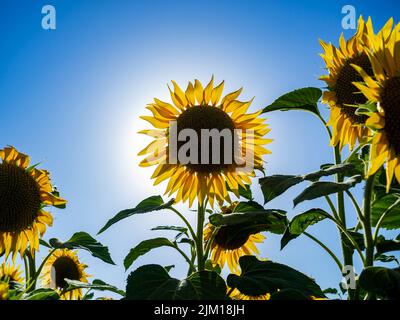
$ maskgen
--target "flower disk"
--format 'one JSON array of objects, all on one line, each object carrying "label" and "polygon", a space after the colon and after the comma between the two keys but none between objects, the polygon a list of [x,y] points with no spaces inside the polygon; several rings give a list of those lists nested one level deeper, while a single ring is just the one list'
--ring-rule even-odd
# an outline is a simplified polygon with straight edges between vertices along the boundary
[{"label": "flower disk", "polygon": [[67,249],[57,249],[46,262],[43,269],[42,281],[45,287],[50,287],[57,290],[61,294],[61,298],[67,300],[82,299],[82,289],[76,289],[65,292],[62,291],[68,288],[68,284],[64,279],[74,280],[82,282],[88,282],[87,278],[88,276],[85,272],[86,265],[82,264],[79,260],[76,251],[72,251]]},{"label": "flower disk", "polygon": [[0,166],[0,231],[16,232],[24,229],[30,227],[36,218],[40,208],[41,202],[39,189],[35,180],[25,170],[7,163],[2,163]]},{"label": "flower disk", "polygon": [[64,205],[66,201],[55,195],[48,172],[44,170],[40,170],[34,167],[28,167],[30,160],[28,156],[18,152],[14,147],[7,147],[0,150],[0,158],[2,161],[0,164],[0,254],[5,253],[6,259],[12,251],[14,260],[18,251],[22,256],[29,245],[31,253],[39,249],[39,236],[43,236],[47,226],[51,226],[53,219],[50,213],[44,210],[49,206],[57,206]]}]

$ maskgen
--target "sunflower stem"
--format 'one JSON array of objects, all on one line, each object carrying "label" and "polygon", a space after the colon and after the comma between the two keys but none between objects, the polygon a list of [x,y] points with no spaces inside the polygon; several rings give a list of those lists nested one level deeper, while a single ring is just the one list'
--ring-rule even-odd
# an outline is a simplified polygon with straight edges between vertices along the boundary
[{"label": "sunflower stem", "polygon": [[28,289],[30,288],[30,278],[29,265],[26,254],[23,257],[25,273],[25,288]]},{"label": "sunflower stem", "polygon": [[[342,230],[339,230],[341,239],[341,243],[343,255],[344,265],[349,266],[353,266],[353,250],[346,245],[345,240],[346,235],[344,234]],[[347,230],[346,225],[346,218],[344,202],[344,192],[337,192],[337,202],[338,214],[340,222],[344,229]],[[334,149],[335,164],[338,165],[342,163],[340,147],[337,144]],[[348,298],[353,301],[354,298],[354,289],[348,288]],[[343,176],[340,172],[336,176],[336,181],[339,183],[343,182]]]},{"label": "sunflower stem", "polygon": [[372,175],[367,178],[364,194],[364,218],[362,222],[364,230],[365,236],[366,256],[365,267],[373,266],[374,256],[374,241],[372,232],[371,219],[371,202],[375,175]]},{"label": "sunflower stem", "polygon": [[203,271],[205,268],[204,254],[203,247],[203,233],[205,216],[205,212],[204,201],[203,203],[199,202],[198,205],[197,235],[196,244],[197,257],[198,267],[198,271]]},{"label": "sunflower stem", "polygon": [[35,278],[36,273],[35,256],[34,252],[32,255],[31,253],[28,249],[26,252],[26,256],[28,261],[29,271],[29,287],[27,291],[30,292],[34,290],[35,290],[36,284],[36,276]]}]

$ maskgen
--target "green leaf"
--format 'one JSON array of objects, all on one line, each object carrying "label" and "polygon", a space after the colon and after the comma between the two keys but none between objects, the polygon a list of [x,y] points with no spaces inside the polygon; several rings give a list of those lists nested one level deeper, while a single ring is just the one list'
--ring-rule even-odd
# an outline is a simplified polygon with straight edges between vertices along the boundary
[{"label": "green leaf", "polygon": [[264,196],[264,204],[272,200],[283,193],[290,188],[295,185],[305,180],[301,176],[287,175],[272,175],[274,176],[269,176],[259,179],[259,184],[260,182],[262,192]]},{"label": "green leaf", "polygon": [[377,200],[373,202],[371,213],[371,221],[373,226],[377,226],[376,225],[382,215],[386,210],[390,209],[384,218],[383,222],[380,226],[388,230],[400,228],[400,194],[392,193],[393,194],[388,194]]},{"label": "green leaf", "polygon": [[380,261],[386,263],[392,262],[395,261],[399,266],[399,262],[398,260],[395,256],[391,255],[389,256],[384,254],[380,254],[376,256],[375,256],[374,260],[376,261]]},{"label": "green leaf", "polygon": [[299,110],[308,111],[315,114],[319,115],[318,106],[318,102],[322,95],[322,91],[318,88],[308,87],[306,88],[302,88],[285,94],[280,97],[271,104],[263,109],[263,113],[275,111],[279,110],[280,111]]},{"label": "green leaf", "polygon": [[39,239],[39,244],[50,249],[53,248],[49,245],[51,244],[48,244],[45,240],[41,239]]},{"label": "green leaf", "polygon": [[[174,241],[178,241],[182,236],[184,236],[188,237],[188,229],[184,227],[176,226],[157,226],[157,227],[150,229],[153,231],[173,231],[177,232]],[[183,241],[182,239],[181,241]]]},{"label": "green leaf", "polygon": [[338,290],[335,288],[327,288],[323,290],[323,293],[326,294],[338,294]]},{"label": "green leaf", "polygon": [[209,216],[210,223],[216,226],[238,226],[234,229],[239,233],[245,232],[256,233],[263,231],[269,231],[278,234],[282,234],[286,228],[287,224],[286,212],[278,209],[265,209],[257,203],[252,201],[247,202],[240,202],[236,207],[233,213],[227,214],[213,214]]},{"label": "green leaf", "polygon": [[[360,249],[361,250],[365,250],[365,248],[364,235],[351,229],[348,229],[347,231],[351,236],[357,244]],[[343,243],[349,248],[354,249],[354,244],[350,241],[348,237],[344,237],[343,239]]]},{"label": "green leaf", "polygon": [[259,179],[264,198],[264,202],[266,203],[272,200],[286,191],[290,188],[306,180],[311,181],[316,181],[320,178],[333,175],[339,173],[346,175],[356,172],[353,163],[345,163],[347,164],[331,165],[322,166],[320,170],[303,175],[276,175],[264,177]]},{"label": "green leaf", "polygon": [[41,288],[33,291],[22,296],[22,300],[59,300],[60,298],[59,294],[55,291],[51,289],[45,288]]},{"label": "green leaf", "polygon": [[386,240],[384,236],[379,236],[376,242],[376,256],[378,256],[382,254],[387,252],[400,251],[400,240],[396,239],[390,240]]},{"label": "green leaf", "polygon": [[167,271],[161,266],[153,264],[154,265],[149,265],[141,266],[130,274],[127,279],[126,296],[126,300],[153,300],[172,299],[174,296],[180,281],[170,277]]},{"label": "green leaf", "polygon": [[175,265],[167,265],[169,266],[164,266],[164,268],[167,272],[171,272],[169,271],[171,270],[176,267],[175,266]]},{"label": "green leaf", "polygon": [[63,291],[66,292],[76,289],[88,289],[102,291],[108,291],[121,295],[121,296],[125,296],[125,292],[122,290],[120,290],[116,287],[108,284],[101,280],[97,279],[93,280],[93,282],[92,283],[88,283],[75,280],[65,279],[65,280],[68,285],[67,289]]},{"label": "green leaf", "polygon": [[300,291],[295,289],[284,289],[282,290],[274,293],[270,295],[270,300],[291,300],[289,301],[298,300],[310,300],[310,298],[305,295]]},{"label": "green leaf", "polygon": [[137,258],[145,254],[154,249],[165,246],[170,247],[174,247],[174,245],[169,239],[165,238],[155,238],[153,239],[145,240],[141,242],[135,247],[130,250],[129,254],[125,257],[124,262],[125,270],[127,270]]},{"label": "green leaf", "polygon": [[268,293],[272,294],[282,290],[296,290],[308,297],[312,296],[319,297],[325,297],[320,287],[316,284],[314,280],[294,269],[288,266],[270,261],[259,261],[255,256],[242,256],[239,260],[240,267],[242,271],[241,275],[231,274],[228,276],[227,281],[228,287],[232,288],[236,288],[243,294],[253,296],[263,295]]},{"label": "green leaf", "polygon": [[[238,190],[240,196],[248,200],[253,200],[252,192],[251,189],[250,185],[247,185],[246,183],[245,187],[239,185]],[[227,191],[232,192],[232,191],[229,186],[227,182],[226,185]]]},{"label": "green leaf", "polygon": [[314,208],[309,210],[294,217],[289,224],[281,240],[281,250],[293,239],[297,238],[300,235],[310,226],[319,222],[325,219],[330,215],[323,210],[318,208]]},{"label": "green leaf", "polygon": [[323,177],[325,177],[340,173],[344,175],[347,175],[351,173],[354,173],[355,167],[352,163],[341,163],[343,164],[325,166],[321,167],[321,169],[315,172],[309,173],[304,175],[303,178],[304,180],[315,181]]},{"label": "green leaf", "polygon": [[384,298],[391,299],[398,299],[400,296],[400,274],[398,269],[390,269],[382,267],[367,267],[361,272],[359,279],[359,283],[361,287],[366,291],[377,295]]},{"label": "green leaf", "polygon": [[94,297],[94,292],[89,292],[91,293],[87,293],[83,296],[82,300],[92,300]]},{"label": "green leaf", "polygon": [[208,271],[196,272],[186,279],[180,280],[170,277],[165,268],[154,264],[139,267],[128,276],[126,291],[126,299],[131,300],[212,300],[217,299],[219,300],[226,299],[226,286],[224,281],[216,272]]},{"label": "green leaf", "polygon": [[188,230],[187,228],[178,226],[158,226],[151,229],[153,231],[162,231],[166,230],[171,231],[175,231],[180,233],[184,233],[186,234]]},{"label": "green leaf", "polygon": [[298,196],[294,200],[294,206],[296,206],[303,201],[310,200],[325,196],[342,191],[348,190],[356,185],[362,181],[362,177],[359,175],[352,177],[341,183],[333,182],[322,181],[318,181],[313,183],[308,187]]},{"label": "green leaf", "polygon": [[117,222],[121,220],[129,217],[136,214],[141,214],[150,212],[157,211],[171,207],[174,202],[173,199],[166,203],[165,204],[161,196],[151,196],[138,204],[135,208],[129,209],[124,210],[120,212],[111,219],[102,227],[98,233],[99,234],[103,232]]},{"label": "green leaf", "polygon": [[70,239],[64,243],[55,238],[50,239],[49,243],[52,247],[57,249],[64,248],[71,249],[69,250],[76,249],[82,249],[87,251],[91,253],[91,255],[102,260],[103,261],[110,264],[115,264],[112,259],[109,252],[108,247],[103,245],[92,237],[86,232],[76,232]]},{"label": "green leaf", "polygon": [[225,282],[219,275],[217,272],[211,271],[201,271],[193,274],[186,279],[191,290],[187,290],[193,292],[191,299],[202,300],[223,300],[227,299],[227,290]]}]

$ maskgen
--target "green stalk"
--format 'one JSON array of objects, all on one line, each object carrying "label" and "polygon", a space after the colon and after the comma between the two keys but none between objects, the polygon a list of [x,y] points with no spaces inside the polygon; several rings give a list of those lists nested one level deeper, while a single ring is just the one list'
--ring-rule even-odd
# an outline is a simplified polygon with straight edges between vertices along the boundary
[{"label": "green stalk", "polygon": [[[344,192],[338,192],[337,199],[337,209],[339,221],[345,230],[347,230],[346,225],[346,221],[344,201]],[[349,248],[345,245],[344,238],[347,236],[339,229],[341,241],[343,256],[344,264],[353,266],[353,250]],[[342,163],[341,155],[339,146],[335,146],[334,150],[335,164],[337,165]],[[332,133],[326,122],[318,112],[317,116],[323,124],[326,129],[331,140],[332,138]],[[348,291],[349,299],[351,300],[355,299],[354,290],[350,289]],[[338,173],[336,178],[337,182],[343,182],[343,175],[340,173]]]},{"label": "green stalk", "polygon": [[29,264],[27,258],[26,254],[24,254],[23,259],[24,263],[25,275],[25,288],[27,289],[29,288],[30,280]]},{"label": "green stalk", "polygon": [[374,181],[375,175],[371,175],[367,180],[364,193],[364,218],[362,222],[365,234],[366,257],[365,262],[365,267],[373,266],[374,258],[374,241],[372,232],[371,219],[371,204]]},{"label": "green stalk", "polygon": [[28,260],[29,278],[29,283],[30,281],[28,292],[35,290],[36,284],[36,271],[35,254],[32,255],[28,249],[26,252],[26,256]]},{"label": "green stalk", "polygon": [[[342,227],[347,230],[346,223],[346,219],[344,201],[344,192],[338,192],[337,197],[337,202],[338,214]],[[348,265],[353,266],[353,250],[347,247],[344,241],[345,235],[340,230],[341,243],[343,255],[344,265]],[[341,155],[340,150],[338,145],[334,148],[335,164],[341,164]],[[339,183],[343,182],[343,175],[339,172],[336,177],[336,181]],[[349,299],[352,300],[354,299],[354,290],[350,289],[349,288],[348,293]]]},{"label": "green stalk", "polygon": [[196,244],[197,257],[198,265],[198,271],[203,271],[205,268],[204,254],[203,247],[203,232],[205,217],[205,210],[204,203],[199,202],[198,205],[197,229]]},{"label": "green stalk", "polygon": [[196,271],[196,268],[189,257],[177,246],[179,245],[175,245],[174,248],[179,252],[189,265],[189,269],[188,273],[191,274],[191,273]]}]

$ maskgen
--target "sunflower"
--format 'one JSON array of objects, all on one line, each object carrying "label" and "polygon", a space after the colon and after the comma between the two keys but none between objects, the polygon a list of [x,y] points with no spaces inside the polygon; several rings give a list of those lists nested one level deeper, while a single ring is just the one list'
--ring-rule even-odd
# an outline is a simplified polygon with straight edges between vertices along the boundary
[{"label": "sunflower", "polygon": [[80,300],[82,297],[82,289],[77,289],[66,292],[62,292],[69,286],[65,280],[65,279],[74,280],[82,282],[88,282],[87,277],[89,277],[84,270],[88,267],[81,263],[78,258],[76,251],[65,249],[56,249],[54,252],[46,262],[43,268],[43,274],[42,278],[44,287],[49,287],[56,290],[61,294],[61,298],[65,300]]},{"label": "sunflower", "polygon": [[[205,228],[204,233],[204,242],[212,241],[211,248],[211,262],[215,265],[219,265],[222,269],[227,261],[229,269],[233,272],[237,272],[239,268],[239,257],[246,255],[258,255],[259,252],[255,244],[264,242],[265,237],[261,233],[253,234],[246,231],[245,230],[242,225],[226,226],[219,227],[217,230],[212,224],[208,223]],[[229,214],[233,212],[237,204],[237,201],[228,206],[224,206],[221,208],[222,214]]]},{"label": "sunflower", "polygon": [[0,282],[5,282],[9,283],[10,287],[10,289],[14,289],[17,285],[22,285],[23,283],[23,279],[21,275],[22,271],[20,270],[18,266],[16,268],[15,266],[10,264],[8,265],[4,263],[0,266]]},{"label": "sunflower", "polygon": [[[375,35],[373,29],[370,17],[366,24],[361,16],[359,17],[357,30],[354,36],[347,41],[344,38],[343,34],[341,35],[338,48],[321,40],[320,43],[324,51],[321,55],[330,74],[321,77],[320,79],[326,82],[328,90],[324,92],[322,101],[330,106],[330,118],[327,125],[332,126],[333,132],[331,143],[334,146],[338,145],[341,150],[347,143],[352,150],[357,141],[364,142],[370,131],[365,125],[368,116],[356,114],[357,106],[367,103],[366,97],[360,93],[354,83],[362,80],[361,76],[351,65],[356,65],[362,68],[369,76],[373,73],[371,64],[366,51]],[[378,36],[387,39],[387,35],[394,21],[390,19],[378,34]]]},{"label": "sunflower", "polygon": [[[145,167],[157,165],[152,177],[155,185],[169,178],[166,193],[170,196],[176,193],[176,201],[189,201],[189,207],[197,197],[200,204],[207,198],[213,207],[215,198],[220,204],[229,199],[227,184],[237,197],[239,187],[251,183],[250,177],[254,177],[254,170],[245,170],[250,166],[256,169],[261,169],[263,164],[262,156],[271,152],[263,147],[273,140],[263,138],[270,130],[264,120],[259,117],[262,112],[246,113],[252,101],[242,102],[237,99],[243,89],[232,92],[221,99],[224,84],[223,80],[218,86],[214,87],[213,77],[204,89],[201,83],[197,80],[189,83],[185,92],[172,80],[174,90],[169,89],[173,105],[154,98],[154,103],[148,104],[147,109],[151,111],[153,115],[140,117],[153,125],[154,129],[139,131],[155,139],[138,154],[147,156],[139,165]],[[240,133],[239,145],[232,143],[228,149],[216,150],[201,147],[209,138],[202,138],[202,131],[215,129],[233,135]],[[199,138],[196,148],[197,154],[194,160],[186,162],[171,156],[172,150],[181,150],[186,142],[176,138],[172,133],[174,127],[178,138],[184,129],[190,129],[196,133]],[[228,160],[235,159],[237,155],[246,159],[244,164]],[[249,155],[253,157],[251,161],[247,161]],[[213,160],[219,156],[218,162]]]},{"label": "sunflower", "polygon": [[9,297],[8,293],[9,287],[8,283],[4,282],[1,282],[0,280],[0,301],[3,300],[8,300],[8,295]]},{"label": "sunflower", "polygon": [[6,147],[0,151],[0,157],[2,161],[0,164],[0,254],[4,252],[7,258],[10,252],[13,252],[13,260],[18,252],[22,255],[29,246],[32,253],[39,248],[39,235],[43,236],[47,226],[51,226],[53,219],[50,213],[44,210],[48,206],[58,206],[67,203],[55,194],[50,181],[49,174],[47,171],[38,169],[33,166],[28,168],[30,160],[28,156],[18,152],[14,147]]},{"label": "sunflower", "polygon": [[364,95],[369,101],[376,104],[376,109],[371,112],[366,123],[375,133],[372,139],[370,156],[371,160],[369,175],[376,173],[379,168],[386,164],[387,189],[389,190],[394,175],[399,183],[400,181],[400,22],[395,28],[390,30],[388,39],[379,36],[375,37],[370,49],[366,51],[369,58],[372,64],[373,76],[369,75],[364,69],[356,65],[353,65],[354,69],[362,76],[363,82],[358,82],[354,84]]}]

